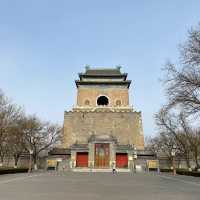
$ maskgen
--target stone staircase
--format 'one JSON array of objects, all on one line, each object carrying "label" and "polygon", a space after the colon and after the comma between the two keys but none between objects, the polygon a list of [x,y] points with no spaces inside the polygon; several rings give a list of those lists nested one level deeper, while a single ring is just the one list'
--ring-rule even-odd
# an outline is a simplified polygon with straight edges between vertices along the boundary
[{"label": "stone staircase", "polygon": [[[113,169],[108,168],[104,169],[99,169],[95,168],[97,169],[93,168],[95,169],[83,168],[75,168],[71,170],[74,172],[110,172],[111,174],[112,170]],[[116,171],[121,173],[122,172],[130,172],[130,169],[121,169],[117,168]]]}]

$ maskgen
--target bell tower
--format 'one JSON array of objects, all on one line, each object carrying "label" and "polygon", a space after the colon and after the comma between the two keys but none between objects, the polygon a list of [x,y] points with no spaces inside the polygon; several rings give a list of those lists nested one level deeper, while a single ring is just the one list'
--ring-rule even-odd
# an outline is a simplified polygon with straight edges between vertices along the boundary
[{"label": "bell tower", "polygon": [[114,163],[119,168],[131,168],[132,157],[135,148],[142,151],[144,148],[144,137],[143,133],[141,112],[137,112],[130,106],[129,99],[129,89],[131,81],[127,79],[127,73],[122,73],[120,67],[112,68],[91,68],[87,67],[84,73],[79,73],[79,79],[75,81],[77,88],[77,98],[75,107],[69,111],[65,111],[64,118],[63,139],[62,146],[70,151],[73,167],[110,168]]},{"label": "bell tower", "polygon": [[129,100],[129,88],[131,81],[127,79],[127,73],[121,73],[120,67],[112,68],[92,68],[87,67],[84,73],[79,73],[79,80],[76,80],[77,92],[77,103],[75,109],[86,109],[93,110],[98,108],[117,109],[123,108],[126,109],[130,109]]}]

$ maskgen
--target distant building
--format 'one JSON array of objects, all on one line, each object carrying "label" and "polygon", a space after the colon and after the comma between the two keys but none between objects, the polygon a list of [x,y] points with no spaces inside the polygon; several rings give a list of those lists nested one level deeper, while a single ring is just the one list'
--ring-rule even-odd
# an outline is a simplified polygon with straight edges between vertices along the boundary
[{"label": "distant building", "polygon": [[[136,150],[142,152],[144,149],[144,137],[143,132],[141,112],[137,112],[130,104],[129,99],[129,88],[131,84],[131,80],[127,80],[127,74],[121,72],[120,67],[114,68],[91,68],[87,67],[85,73],[79,73],[79,79],[75,81],[77,88],[77,101],[75,107],[70,111],[65,111],[64,118],[64,124],[62,142],[62,149],[52,151],[50,155],[61,155],[59,156],[67,155],[67,157],[70,161],[71,168],[110,168],[114,165],[118,168],[131,168],[134,158],[134,154]],[[55,154],[56,151],[61,153]]]}]

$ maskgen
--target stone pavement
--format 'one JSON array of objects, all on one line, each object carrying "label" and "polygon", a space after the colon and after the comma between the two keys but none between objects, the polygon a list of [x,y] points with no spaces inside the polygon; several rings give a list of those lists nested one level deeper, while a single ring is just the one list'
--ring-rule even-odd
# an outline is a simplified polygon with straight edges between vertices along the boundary
[{"label": "stone pavement", "polygon": [[0,200],[98,200],[102,199],[107,200],[160,200],[200,200],[200,178],[193,177],[179,176],[174,177],[168,174],[162,174],[158,175],[154,173],[145,174],[141,173],[134,174],[128,173],[119,173],[116,175],[112,175],[112,173],[82,173],[47,172],[43,173],[34,173],[30,175],[25,174],[9,175],[0,175]]}]

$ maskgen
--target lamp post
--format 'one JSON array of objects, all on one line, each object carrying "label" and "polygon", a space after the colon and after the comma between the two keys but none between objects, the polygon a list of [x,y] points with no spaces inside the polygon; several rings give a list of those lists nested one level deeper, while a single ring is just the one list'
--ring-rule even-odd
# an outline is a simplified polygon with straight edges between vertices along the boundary
[{"label": "lamp post", "polygon": [[29,168],[28,173],[31,173],[32,167],[32,160],[33,150],[31,148],[29,151],[30,156],[29,154],[30,158],[29,156]]},{"label": "lamp post", "polygon": [[33,155],[32,157],[33,153],[33,149],[32,145],[33,141],[33,136],[30,136],[29,146],[30,144],[29,149],[29,166],[28,173],[31,173],[32,169],[32,159]]},{"label": "lamp post", "polygon": [[137,150],[135,146],[134,149],[133,153],[134,165],[134,171],[136,174],[136,164],[137,154]]},{"label": "lamp post", "polygon": [[173,145],[171,153],[172,158],[173,172],[174,177],[176,174],[176,166],[175,162],[176,148],[177,150],[176,145]]},{"label": "lamp post", "polygon": [[159,174],[160,173],[160,169],[159,158],[158,153],[160,152],[157,150],[155,151],[157,162],[157,167],[156,165],[157,169],[157,173]]}]

